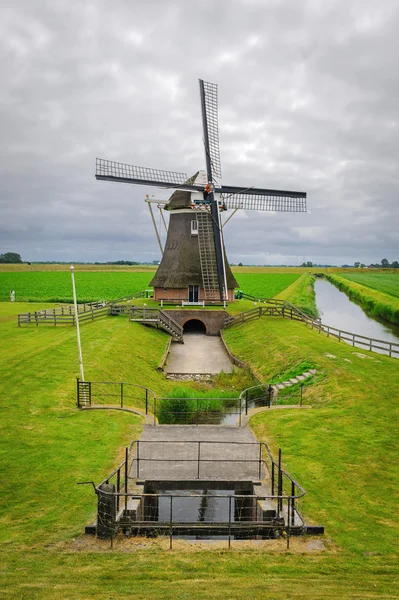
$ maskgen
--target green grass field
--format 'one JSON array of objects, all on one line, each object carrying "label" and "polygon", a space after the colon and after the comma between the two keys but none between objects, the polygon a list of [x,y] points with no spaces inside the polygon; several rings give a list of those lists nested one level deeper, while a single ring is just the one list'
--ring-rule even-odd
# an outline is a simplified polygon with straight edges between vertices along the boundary
[{"label": "green grass field", "polygon": [[372,273],[374,272],[366,273],[362,272],[360,273],[355,273],[341,274],[341,277],[370,288],[399,298],[399,273]]},{"label": "green grass field", "polygon": [[245,293],[261,298],[263,297],[270,298],[274,297],[296,281],[300,276],[300,274],[292,273],[237,273],[235,276],[240,287]]},{"label": "green grass field", "polygon": [[[17,301],[22,302],[34,301],[51,302],[72,302],[71,274],[67,268],[65,271],[26,271],[0,272],[0,301],[9,301],[10,290],[15,290]],[[123,271],[105,271],[101,272],[77,270],[75,277],[78,301],[83,302],[102,300],[111,300],[136,293],[147,289],[153,276],[153,272]],[[301,274],[289,273],[239,273],[237,278],[241,288],[247,293],[262,297],[273,297],[282,291],[299,278]]]},{"label": "green grass field", "polygon": [[[301,509],[309,522],[325,524],[324,552],[307,551],[308,540],[294,539],[288,552],[284,542],[233,543],[231,552],[222,544],[175,543],[172,552],[162,540],[117,540],[113,551],[108,542],[90,541],[82,535],[83,527],[95,515],[96,499],[91,486],[76,486],[77,481],[99,480],[121,460],[124,446],[141,432],[140,418],[119,412],[79,412],[75,407],[75,378],[79,373],[74,328],[64,327],[16,327],[15,313],[45,306],[39,305],[0,304],[0,334],[2,338],[0,452],[2,482],[0,494],[0,598],[15,600],[153,599],[347,599],[397,599],[397,525],[395,507],[398,477],[395,443],[399,371],[399,360],[361,351],[307,329],[302,323],[266,318],[225,331],[232,352],[250,364],[258,377],[264,381],[294,372],[308,360],[318,371],[304,398],[313,406],[311,410],[268,411],[250,419],[256,435],[270,443],[274,451],[282,447],[284,467],[308,490]],[[167,395],[177,383],[167,381],[156,369],[167,345],[166,334],[128,322],[124,316],[82,325],[82,343],[87,379],[129,381],[147,385],[160,395]],[[217,383],[226,390],[230,379],[225,374]],[[197,383],[196,387],[202,390],[211,388]],[[229,386],[237,386],[236,375]]]},{"label": "green grass field", "polygon": [[[0,273],[0,301],[9,300],[10,290],[15,290],[16,300],[20,302],[25,301],[60,302],[73,302],[72,292],[71,275],[68,269],[67,271],[24,272]],[[95,301],[104,299],[109,300],[115,299],[142,291],[147,288],[154,273],[126,272],[92,272],[76,271],[75,279],[78,301],[83,302]]]}]

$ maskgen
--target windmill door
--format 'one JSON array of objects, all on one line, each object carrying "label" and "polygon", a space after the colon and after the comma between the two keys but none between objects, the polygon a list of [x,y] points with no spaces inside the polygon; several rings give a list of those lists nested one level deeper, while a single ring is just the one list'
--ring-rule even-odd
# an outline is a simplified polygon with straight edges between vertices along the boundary
[{"label": "windmill door", "polygon": [[191,302],[198,302],[199,298],[199,286],[197,285],[189,285],[188,290],[188,301]]}]

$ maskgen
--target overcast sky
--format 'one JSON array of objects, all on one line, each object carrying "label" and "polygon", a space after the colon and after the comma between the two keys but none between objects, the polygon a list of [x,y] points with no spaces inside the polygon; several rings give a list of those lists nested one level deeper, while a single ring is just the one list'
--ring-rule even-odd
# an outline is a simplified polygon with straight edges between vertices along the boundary
[{"label": "overcast sky", "polygon": [[193,173],[204,166],[198,78],[219,84],[219,125],[223,184],[288,189],[308,192],[308,213],[238,212],[224,229],[229,262],[252,264],[299,264],[305,261],[334,264],[399,260],[398,228],[399,222],[399,67],[399,0],[92,0],[3,0],[0,24],[0,115],[0,252],[18,251],[24,260],[91,261],[160,259],[160,254],[144,196],[147,192],[166,199],[169,192],[144,187],[95,181],[95,156],[148,167]]}]

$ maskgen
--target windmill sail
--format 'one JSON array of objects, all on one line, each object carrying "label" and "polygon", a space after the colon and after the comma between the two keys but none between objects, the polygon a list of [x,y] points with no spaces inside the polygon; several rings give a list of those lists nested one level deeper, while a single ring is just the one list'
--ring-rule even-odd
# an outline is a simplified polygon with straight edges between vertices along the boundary
[{"label": "windmill sail", "polygon": [[[140,167],[123,163],[97,158],[96,161],[96,179],[146,185],[152,185],[158,187],[173,188],[177,188],[184,185],[187,181],[187,175],[183,173]],[[189,183],[187,187],[191,187]]]},{"label": "windmill sail", "polygon": [[216,177],[222,177],[221,168],[219,144],[218,119],[218,98],[217,85],[212,83],[199,80],[200,86],[200,90],[203,126],[205,152],[208,178],[210,182]]},{"label": "windmill sail", "polygon": [[290,212],[306,212],[306,193],[301,192],[273,190],[256,188],[252,188],[248,189],[228,186],[223,186],[216,191],[222,193],[223,202],[227,209],[237,209],[267,211]]},{"label": "windmill sail", "polygon": [[[218,125],[218,108],[217,85],[199,79],[203,127],[207,177],[209,184],[213,184],[214,177],[221,177]],[[213,190],[213,185],[211,185],[211,190],[208,196],[210,203],[213,233],[213,239],[208,243],[213,245],[215,250],[219,292],[221,302],[227,298],[226,273],[223,250],[222,229],[221,225],[219,208]],[[208,277],[207,273],[204,277]]]}]

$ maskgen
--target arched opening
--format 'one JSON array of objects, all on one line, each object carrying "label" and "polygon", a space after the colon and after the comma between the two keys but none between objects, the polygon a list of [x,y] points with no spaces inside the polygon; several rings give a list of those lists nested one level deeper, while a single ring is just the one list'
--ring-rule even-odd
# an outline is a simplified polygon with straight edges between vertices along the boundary
[{"label": "arched opening", "polygon": [[201,321],[197,319],[190,319],[185,323],[183,327],[184,333],[206,334],[206,328],[205,324]]}]

